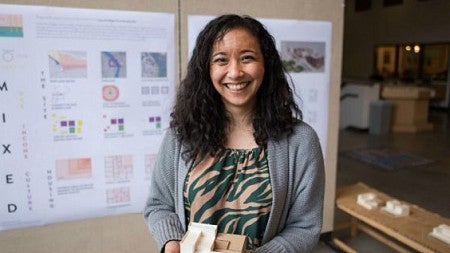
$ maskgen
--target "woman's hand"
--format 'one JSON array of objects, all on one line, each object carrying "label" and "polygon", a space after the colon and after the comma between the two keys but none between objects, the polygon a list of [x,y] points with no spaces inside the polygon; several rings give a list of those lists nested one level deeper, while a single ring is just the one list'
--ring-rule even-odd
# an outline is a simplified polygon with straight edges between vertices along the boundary
[{"label": "woman's hand", "polygon": [[170,241],[166,243],[164,253],[180,253],[180,242],[178,241]]}]

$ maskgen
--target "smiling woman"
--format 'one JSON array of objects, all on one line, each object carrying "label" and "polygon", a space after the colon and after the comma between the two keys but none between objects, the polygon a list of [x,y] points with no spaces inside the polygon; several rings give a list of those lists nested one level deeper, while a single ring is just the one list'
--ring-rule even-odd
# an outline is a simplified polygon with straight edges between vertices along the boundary
[{"label": "smiling woman", "polygon": [[313,129],[301,120],[301,111],[296,105],[277,50],[273,38],[261,23],[249,16],[223,15],[211,21],[198,36],[186,76],[181,83],[172,114],[171,129],[167,132],[160,150],[152,178],[150,193],[144,213],[148,225],[162,252],[179,253],[181,240],[190,222],[217,225],[218,232],[245,235],[247,239],[246,250],[258,252],[310,252],[317,242],[321,230],[324,186],[324,165],[319,140]]},{"label": "smiling woman", "polygon": [[264,60],[258,43],[255,37],[245,30],[241,29],[233,29],[226,34],[220,39],[216,41],[213,48],[210,72],[212,82],[214,87],[221,96],[227,111],[237,113],[242,112],[246,114],[251,112],[255,104],[257,91],[261,85],[264,75]]}]

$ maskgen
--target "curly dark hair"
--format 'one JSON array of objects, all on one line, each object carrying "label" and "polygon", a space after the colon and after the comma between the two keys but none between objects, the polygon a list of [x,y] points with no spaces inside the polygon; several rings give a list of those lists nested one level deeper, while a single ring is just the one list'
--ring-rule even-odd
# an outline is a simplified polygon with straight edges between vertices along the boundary
[{"label": "curly dark hair", "polygon": [[210,61],[214,43],[222,38],[229,31],[235,29],[244,29],[254,36],[257,40],[264,58],[264,76],[262,84],[257,93],[253,118],[254,136],[257,145],[266,145],[268,138],[278,139],[284,134],[291,134],[293,126],[302,119],[302,113],[296,104],[279,55],[275,45],[274,39],[260,22],[249,16],[229,15],[222,15],[210,21],[198,36],[192,56],[188,64],[187,73],[180,85],[171,117],[170,126],[176,129],[176,135],[186,148],[182,158],[186,161],[204,157],[208,155],[217,155],[224,151],[227,139],[226,132],[230,119],[226,111],[220,95],[214,88],[210,75]]}]

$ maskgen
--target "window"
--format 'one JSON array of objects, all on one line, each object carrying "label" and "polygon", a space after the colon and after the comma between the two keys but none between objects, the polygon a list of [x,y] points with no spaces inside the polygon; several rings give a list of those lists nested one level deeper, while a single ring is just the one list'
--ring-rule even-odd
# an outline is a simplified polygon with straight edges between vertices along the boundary
[{"label": "window", "polygon": [[375,47],[374,72],[372,78],[391,79],[397,79],[406,82],[415,82],[419,81],[423,82],[442,81],[447,81],[448,79],[450,55],[450,43],[429,44],[415,43],[410,44],[402,44],[380,45]]},{"label": "window", "polygon": [[374,78],[378,77],[378,78],[382,77],[384,79],[391,79],[395,77],[396,75],[396,63],[397,65],[396,58],[396,51],[397,49],[395,45],[387,45],[385,46],[380,46],[376,47],[375,51],[376,65],[375,67],[376,71]]}]

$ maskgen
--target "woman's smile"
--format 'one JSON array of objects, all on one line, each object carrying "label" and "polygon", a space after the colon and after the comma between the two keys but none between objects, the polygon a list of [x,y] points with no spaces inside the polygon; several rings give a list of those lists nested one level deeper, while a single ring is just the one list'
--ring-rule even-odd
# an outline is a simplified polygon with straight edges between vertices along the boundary
[{"label": "woman's smile", "polygon": [[239,83],[227,83],[225,84],[227,88],[234,92],[238,92],[241,91],[246,88],[249,84],[249,82],[243,82]]}]

